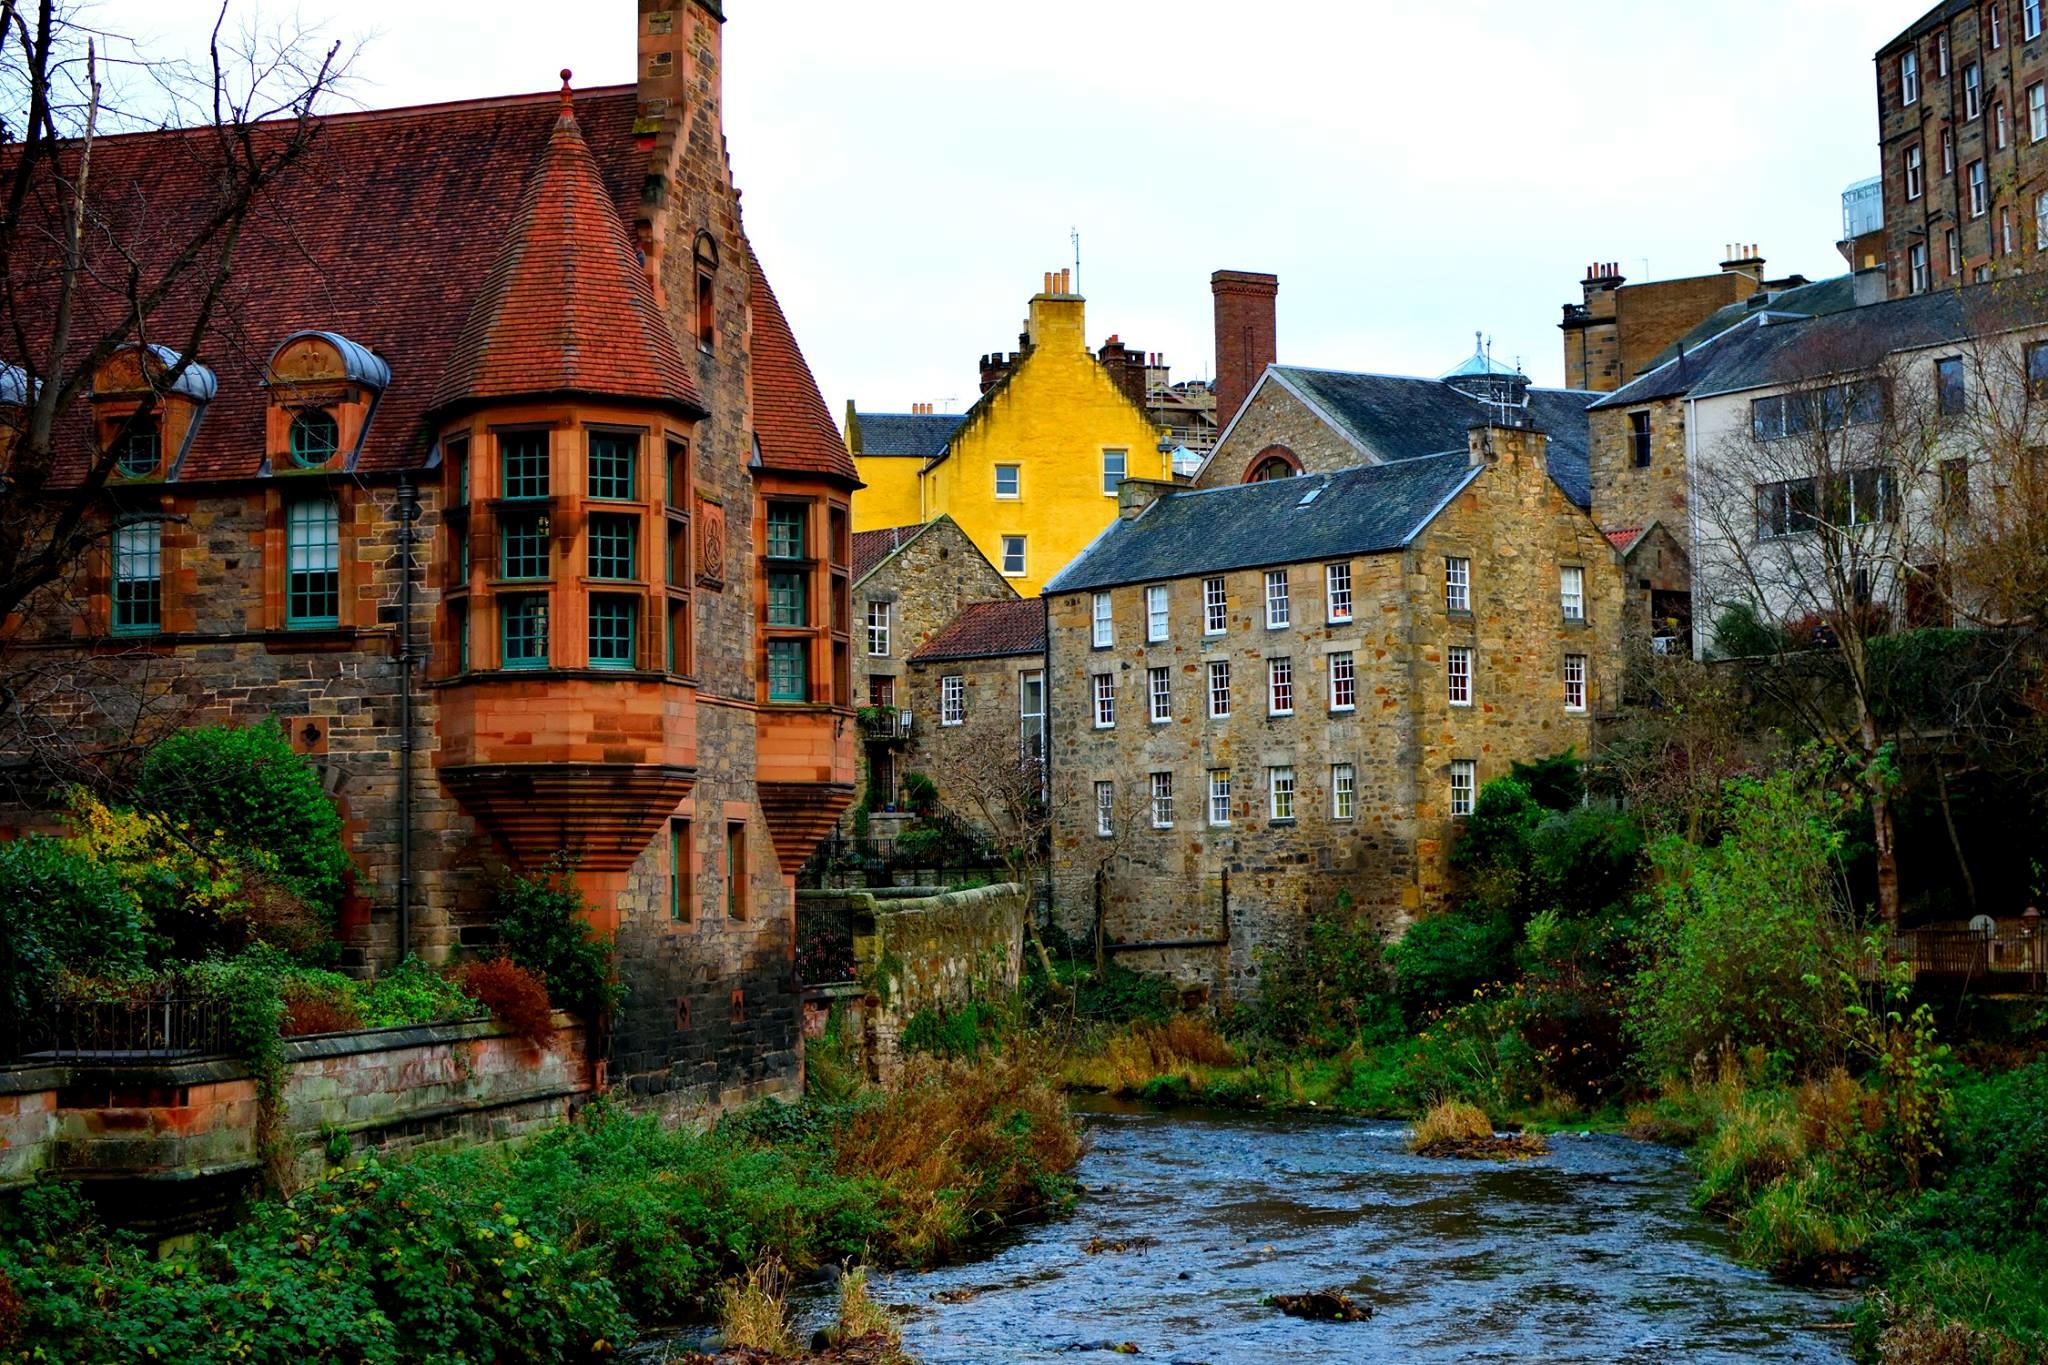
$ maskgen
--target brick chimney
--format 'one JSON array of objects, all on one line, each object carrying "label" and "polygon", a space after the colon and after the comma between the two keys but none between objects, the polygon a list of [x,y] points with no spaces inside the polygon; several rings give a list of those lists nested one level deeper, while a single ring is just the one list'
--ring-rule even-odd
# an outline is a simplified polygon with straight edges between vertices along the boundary
[{"label": "brick chimney", "polygon": [[1147,358],[1144,352],[1131,350],[1120,340],[1120,336],[1112,334],[1097,352],[1097,358],[1118,388],[1141,410],[1146,406],[1147,390]]},{"label": "brick chimney", "polygon": [[1278,287],[1276,274],[1220,270],[1212,274],[1216,363],[1216,422],[1219,429],[1229,426],[1265,368],[1276,361],[1277,349],[1275,300]]},{"label": "brick chimney", "polygon": [[979,392],[985,395],[1015,366],[1019,358],[1019,353],[1013,351],[1006,355],[1002,352],[988,353],[981,356],[979,364]]},{"label": "brick chimney", "polygon": [[1725,274],[1738,276],[1736,295],[1737,300],[1747,298],[1762,288],[1765,262],[1757,245],[1736,243],[1728,245],[1726,257],[1720,264],[1720,271]]}]

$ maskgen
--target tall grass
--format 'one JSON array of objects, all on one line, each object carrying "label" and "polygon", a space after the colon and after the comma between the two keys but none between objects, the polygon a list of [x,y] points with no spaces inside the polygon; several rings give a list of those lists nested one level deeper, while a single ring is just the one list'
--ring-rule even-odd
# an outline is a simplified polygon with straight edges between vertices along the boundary
[{"label": "tall grass", "polygon": [[1436,1105],[1413,1124],[1408,1144],[1411,1151],[1426,1153],[1491,1138],[1494,1132],[1492,1121],[1483,1110],[1465,1101],[1449,1100]]}]

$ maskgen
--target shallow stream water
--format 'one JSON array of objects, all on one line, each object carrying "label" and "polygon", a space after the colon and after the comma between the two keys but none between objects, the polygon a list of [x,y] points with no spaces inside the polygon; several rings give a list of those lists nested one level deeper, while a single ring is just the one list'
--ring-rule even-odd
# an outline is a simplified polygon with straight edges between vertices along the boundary
[{"label": "shallow stream water", "polygon": [[[1078,1173],[1087,1191],[1073,1218],[1029,1230],[985,1260],[932,1272],[891,1274],[875,1284],[879,1299],[915,1308],[904,1324],[906,1349],[926,1365],[1107,1360],[1115,1344],[1134,1343],[1142,1360],[1232,1365],[1242,1362],[1845,1362],[1844,1334],[1815,1326],[1843,1317],[1846,1300],[1786,1287],[1734,1263],[1723,1229],[1688,1206],[1690,1178],[1678,1153],[1610,1136],[1552,1138],[1549,1156],[1514,1164],[1422,1159],[1405,1151],[1405,1128],[1387,1121],[1208,1114],[1101,1105],[1085,1115],[1093,1144]],[[1364,1324],[1313,1323],[1286,1317],[1259,1301],[1269,1294],[1338,1289],[1374,1311]]]}]

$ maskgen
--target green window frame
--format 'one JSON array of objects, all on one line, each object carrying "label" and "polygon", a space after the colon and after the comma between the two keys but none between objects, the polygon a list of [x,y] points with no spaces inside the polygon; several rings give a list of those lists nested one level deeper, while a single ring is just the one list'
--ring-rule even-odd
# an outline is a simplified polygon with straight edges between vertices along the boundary
[{"label": "green window frame", "polygon": [[685,673],[688,659],[687,652],[689,621],[687,600],[671,599],[667,607],[666,667],[668,672],[679,674]]},{"label": "green window frame", "polygon": [[589,522],[587,559],[589,577],[598,579],[631,581],[637,577],[637,545],[638,519],[632,516],[613,513],[592,513]]},{"label": "green window frame", "polygon": [[805,559],[805,523],[806,509],[800,505],[770,504],[767,513],[766,557],[773,559]]},{"label": "green window frame", "polygon": [[506,669],[528,669],[545,668],[548,664],[549,603],[546,593],[506,594],[499,599],[501,632],[501,666]]},{"label": "green window frame", "polygon": [[138,415],[130,419],[127,430],[120,437],[116,463],[119,472],[126,477],[135,478],[145,477],[155,472],[161,461],[161,427],[155,415]]},{"label": "green window frame", "polygon": [[590,667],[600,669],[632,669],[636,663],[637,627],[638,621],[637,598],[615,594],[595,594],[590,599],[589,612],[588,655]]},{"label": "green window frame", "polygon": [[501,466],[500,497],[510,500],[531,500],[549,497],[551,488],[547,432],[539,431],[503,432],[498,439]]},{"label": "green window frame", "polygon": [[669,825],[669,849],[671,866],[669,910],[671,922],[686,922],[690,917],[691,908],[689,859],[691,855],[690,822],[685,819],[672,819]]},{"label": "green window frame", "polygon": [[809,701],[809,642],[805,640],[774,639],[767,643],[768,694],[771,701],[800,702]]},{"label": "green window frame", "polygon": [[772,573],[768,575],[767,619],[770,626],[793,627],[808,627],[808,576],[801,572],[788,573]]},{"label": "green window frame", "polygon": [[287,626],[291,628],[333,627],[339,624],[340,578],[339,503],[333,495],[293,500],[285,508],[287,563]]},{"label": "green window frame", "polygon": [[681,510],[685,508],[685,495],[688,489],[688,442],[671,438],[666,444],[665,476],[666,480],[666,505],[672,509]]},{"label": "green window frame", "polygon": [[161,630],[161,522],[152,519],[127,522],[116,527],[113,538],[112,629],[116,635],[148,635]]},{"label": "green window frame", "polygon": [[288,436],[290,455],[300,467],[312,468],[324,466],[333,459],[339,448],[339,425],[332,414],[323,409],[307,409],[296,413],[291,420]]},{"label": "green window frame", "polygon": [[469,609],[466,603],[457,603],[450,606],[457,646],[457,673],[467,673],[471,667],[471,638]]},{"label": "green window frame", "polygon": [[637,496],[637,475],[638,437],[632,433],[594,432],[589,436],[587,469],[588,477],[588,496],[593,499],[616,501],[631,501]]},{"label": "green window frame", "polygon": [[500,576],[507,580],[534,580],[548,578],[551,567],[550,538],[544,515],[536,512],[503,513],[500,518]]}]

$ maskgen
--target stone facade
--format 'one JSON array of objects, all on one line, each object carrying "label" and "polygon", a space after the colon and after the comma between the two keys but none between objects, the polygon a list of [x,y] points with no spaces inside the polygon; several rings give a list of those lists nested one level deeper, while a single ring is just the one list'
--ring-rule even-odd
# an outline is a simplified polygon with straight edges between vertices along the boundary
[{"label": "stone facade", "polygon": [[[1447,901],[1453,764],[1472,764],[1473,791],[1517,761],[1590,746],[1590,716],[1615,699],[1622,588],[1616,553],[1546,472],[1542,436],[1524,429],[1475,429],[1471,457],[1482,469],[1400,549],[1345,558],[1187,574],[1109,589],[1115,644],[1092,646],[1093,590],[1048,593],[1054,899],[1063,927],[1085,940],[1099,927],[1112,950],[1134,967],[1166,971],[1223,994],[1254,990],[1261,957],[1297,940],[1311,913],[1351,907],[1395,931]],[[1291,623],[1268,630],[1263,610],[1269,570],[1288,574]],[[1348,619],[1331,621],[1325,575],[1334,562],[1348,566],[1354,607]],[[1447,650],[1472,650],[1470,705],[1449,704]],[[1584,621],[1564,620],[1559,598],[1562,566],[1583,571]],[[1446,608],[1446,556],[1467,561],[1471,610]],[[1228,627],[1205,634],[1204,578],[1225,580]],[[1168,638],[1148,642],[1146,588],[1166,588]],[[1115,725],[1098,727],[1093,710],[1097,675],[1115,678]],[[1292,714],[1272,712],[1273,661],[1286,659],[1292,678]],[[1229,665],[1229,715],[1212,716],[1210,665]],[[1566,656],[1584,662],[1583,706],[1566,709]],[[1211,807],[1211,776],[1229,774],[1227,823]],[[1352,706],[1342,708],[1334,679],[1344,662],[1353,670]],[[1154,670],[1169,683],[1164,718],[1153,719]],[[1172,807],[1161,820],[1153,777],[1168,779]],[[1340,764],[1349,766],[1350,811],[1341,810]],[[1292,803],[1275,801],[1275,788],[1292,776]]]},{"label": "stone facade", "polygon": [[[1643,529],[1655,524],[1665,527],[1683,550],[1691,541],[1686,429],[1686,397],[1682,393],[1622,408],[1595,407],[1589,411],[1589,465],[1595,515],[1601,526],[1607,530]],[[1643,421],[1648,425],[1647,464],[1640,462],[1636,432]]]},{"label": "stone facade", "polygon": [[[941,801],[965,819],[978,822],[979,814],[967,793],[985,776],[989,757],[1039,753],[1043,742],[1045,656],[1041,650],[1022,654],[943,659],[915,658],[909,664],[903,704],[916,715],[916,738],[904,760],[907,771],[920,771],[937,783]],[[943,694],[950,678],[959,678],[959,721],[947,722]]]},{"label": "stone facade", "polygon": [[1646,372],[1655,358],[1723,306],[1745,300],[1763,287],[1764,259],[1751,247],[1734,248],[1717,273],[1628,285],[1612,262],[1589,266],[1582,284],[1583,302],[1564,306],[1562,329],[1567,388],[1611,393]]},{"label": "stone facade", "polygon": [[1246,482],[1261,463],[1278,458],[1300,472],[1318,472],[1369,463],[1381,457],[1362,448],[1305,403],[1283,383],[1271,382],[1257,385],[1194,483],[1199,487],[1214,487]]}]

